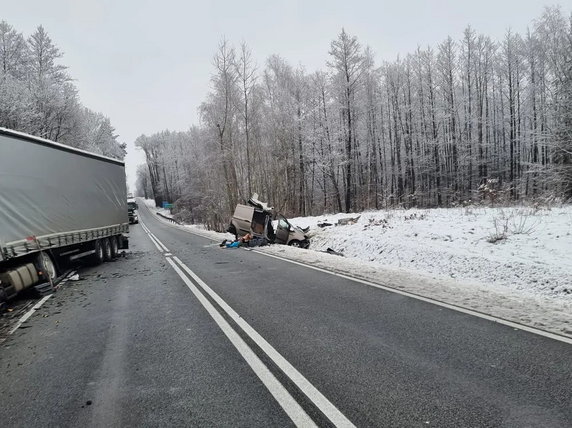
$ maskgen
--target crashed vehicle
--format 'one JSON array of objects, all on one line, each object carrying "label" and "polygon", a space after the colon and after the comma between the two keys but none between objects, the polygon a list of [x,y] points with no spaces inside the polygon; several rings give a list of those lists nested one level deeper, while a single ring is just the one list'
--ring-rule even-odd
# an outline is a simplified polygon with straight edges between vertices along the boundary
[{"label": "crashed vehicle", "polygon": [[265,238],[268,242],[288,245],[303,248],[308,248],[310,244],[310,240],[307,234],[309,228],[303,229],[293,225],[282,215],[277,215],[276,229],[273,224],[273,209],[265,203],[258,200],[256,194],[248,200],[248,205],[238,204],[236,208],[227,231],[235,235],[236,239],[249,233],[256,238]]}]

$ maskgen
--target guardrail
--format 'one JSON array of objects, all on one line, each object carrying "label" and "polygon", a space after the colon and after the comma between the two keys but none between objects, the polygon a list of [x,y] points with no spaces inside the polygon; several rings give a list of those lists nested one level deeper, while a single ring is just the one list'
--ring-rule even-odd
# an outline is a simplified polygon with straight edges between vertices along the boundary
[{"label": "guardrail", "polygon": [[174,219],[170,217],[164,215],[164,214],[157,212],[156,214],[161,217],[172,222],[176,224],[181,225],[181,223]]}]

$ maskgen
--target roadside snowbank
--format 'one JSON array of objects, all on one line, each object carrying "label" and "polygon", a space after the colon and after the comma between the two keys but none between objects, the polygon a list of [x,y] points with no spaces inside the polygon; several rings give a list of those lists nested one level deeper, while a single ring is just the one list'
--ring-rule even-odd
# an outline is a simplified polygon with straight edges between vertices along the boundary
[{"label": "roadside snowbank", "polygon": [[303,227],[310,226],[312,233],[312,249],[318,251],[332,248],[348,257],[371,262],[382,267],[401,268],[431,275],[483,283],[490,287],[550,296],[572,296],[572,206],[547,209],[518,208],[467,208],[420,210],[400,210],[363,212],[355,225],[320,227],[316,224],[327,222],[336,224],[339,219],[358,216],[339,214],[330,216],[310,217],[291,219],[292,223]]},{"label": "roadside snowbank", "polygon": [[[556,208],[539,210],[524,208],[470,208],[419,210],[394,210],[295,218],[289,221],[300,227],[310,226],[311,242],[310,251],[278,245],[257,248],[256,251],[278,256],[469,309],[537,328],[572,337],[572,206]],[[231,236],[227,233],[219,233],[206,230],[200,226],[188,225],[180,228],[218,241]],[[335,226],[339,219],[359,217],[355,224]],[[343,253],[345,257],[326,254],[327,247]],[[333,224],[322,228],[317,226],[324,223]]]},{"label": "roadside snowbank", "polygon": [[173,216],[171,213],[170,209],[159,208],[155,206],[155,200],[151,199],[143,199],[144,202],[146,206],[150,208],[153,212],[158,213],[166,217],[173,218]]}]

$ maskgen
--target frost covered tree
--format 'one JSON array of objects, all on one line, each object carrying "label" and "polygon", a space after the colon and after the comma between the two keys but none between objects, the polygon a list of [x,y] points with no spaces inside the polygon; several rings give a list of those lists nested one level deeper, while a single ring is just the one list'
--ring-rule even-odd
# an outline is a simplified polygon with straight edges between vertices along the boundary
[{"label": "frost covered tree", "polygon": [[235,130],[237,122],[237,102],[239,98],[237,83],[236,56],[234,48],[227,41],[223,39],[213,60],[215,71],[211,78],[212,89],[207,100],[200,106],[201,118],[206,127],[210,130],[212,137],[212,142],[218,146],[219,152],[220,168],[224,181],[220,183],[225,187],[228,209],[232,209],[238,200],[239,192],[234,151],[235,137]]},{"label": "frost covered tree", "polygon": [[6,127],[14,129],[25,129],[30,121],[31,99],[31,94],[27,87],[26,83],[28,66],[27,67],[28,47],[22,34],[19,33],[5,21],[0,21],[0,124]]},{"label": "frost covered tree", "polygon": [[352,205],[352,196],[355,190],[352,174],[354,170],[354,156],[352,152],[356,141],[354,128],[355,98],[361,78],[365,70],[365,58],[357,38],[348,35],[343,28],[337,39],[332,42],[330,52],[331,60],[327,65],[332,69],[334,84],[337,88],[336,97],[340,107],[340,114],[343,119],[343,137],[345,144],[346,163],[345,168],[345,211],[350,212]]},{"label": "frost covered tree", "polygon": [[243,129],[245,148],[245,159],[243,163],[247,165],[244,173],[246,177],[248,195],[252,195],[252,171],[251,167],[253,161],[251,153],[252,135],[252,124],[254,112],[254,100],[257,75],[256,74],[256,67],[253,60],[251,51],[244,41],[240,47],[240,53],[235,62],[238,83],[241,95],[241,107],[240,109],[243,121]]},{"label": "frost covered tree", "polygon": [[138,165],[136,172],[136,184],[135,195],[139,197],[143,197],[145,199],[150,199],[153,193],[150,185],[150,181],[149,172],[146,165]]},{"label": "frost covered tree", "polygon": [[76,88],[67,72],[67,67],[60,63],[62,54],[41,25],[28,39],[3,20],[0,24],[0,126],[28,133],[120,159],[125,156],[125,145],[118,142],[118,138],[108,118],[101,114],[93,112],[80,104]]},{"label": "frost covered tree", "polygon": [[572,12],[567,19],[559,8],[548,8],[537,23],[536,30],[543,46],[543,52],[549,81],[553,86],[552,98],[549,106],[552,119],[551,127],[547,130],[553,155],[553,164],[551,169],[554,173],[554,183],[568,198],[572,198]]},{"label": "frost covered tree", "polygon": [[183,133],[158,133],[137,141],[147,147],[149,179],[154,193],[171,196],[185,217],[222,230],[236,202],[243,202],[254,192],[287,215],[309,215],[395,206],[435,207],[484,202],[493,190],[496,204],[527,200],[538,201],[571,198],[572,23],[560,8],[547,8],[524,35],[509,32],[499,41],[468,27],[458,38],[448,37],[442,43],[376,64],[372,48],[362,49],[356,38],[342,31],[330,45],[330,57],[323,70],[307,74],[302,66],[294,67],[278,54],[271,55],[260,70],[254,66],[250,51],[243,43],[238,53],[224,40],[215,56],[211,90],[201,107],[201,124]]}]

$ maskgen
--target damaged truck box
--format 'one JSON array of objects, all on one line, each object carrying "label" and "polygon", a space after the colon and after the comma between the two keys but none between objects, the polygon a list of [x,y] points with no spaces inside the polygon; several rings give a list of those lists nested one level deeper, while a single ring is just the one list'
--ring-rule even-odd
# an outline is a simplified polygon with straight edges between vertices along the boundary
[{"label": "damaged truck box", "polygon": [[277,215],[276,227],[274,227],[273,221],[274,213],[273,208],[267,204],[258,200],[256,194],[248,200],[248,205],[238,204],[231,219],[230,224],[227,231],[235,235],[235,239],[248,233],[255,237],[267,239],[271,243],[275,243],[288,245],[296,247],[308,248],[310,244],[310,240],[307,235],[308,229],[302,229],[293,225],[283,215]]}]

